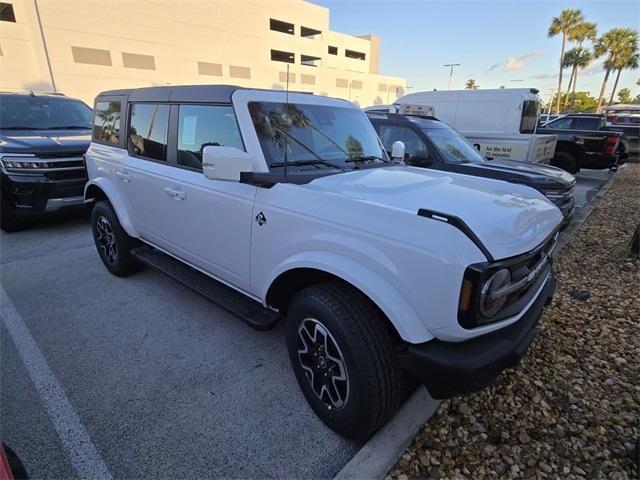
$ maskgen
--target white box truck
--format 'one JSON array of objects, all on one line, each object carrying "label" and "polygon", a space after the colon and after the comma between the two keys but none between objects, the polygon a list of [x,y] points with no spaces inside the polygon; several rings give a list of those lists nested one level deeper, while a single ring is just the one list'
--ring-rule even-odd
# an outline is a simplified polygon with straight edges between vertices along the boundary
[{"label": "white box truck", "polygon": [[427,91],[410,93],[398,99],[393,105],[395,112],[404,104],[424,104],[432,108],[437,118],[458,131],[472,143],[486,157],[542,163],[549,163],[554,154],[557,139],[556,135],[537,135],[535,130],[540,112],[540,100],[537,89],[530,88],[520,89],[489,89],[467,90]]}]

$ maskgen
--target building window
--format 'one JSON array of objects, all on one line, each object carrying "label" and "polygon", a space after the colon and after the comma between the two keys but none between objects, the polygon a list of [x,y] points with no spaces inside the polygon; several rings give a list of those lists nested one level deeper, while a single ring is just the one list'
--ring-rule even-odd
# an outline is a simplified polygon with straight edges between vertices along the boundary
[{"label": "building window", "polygon": [[387,85],[385,84],[379,84],[378,89],[381,92],[386,92],[387,90]]},{"label": "building window", "polygon": [[336,87],[341,88],[348,88],[349,82],[347,79],[342,79],[338,78],[337,80],[336,78]]},{"label": "building window", "polygon": [[198,72],[200,75],[219,76],[223,76],[222,69],[222,64],[203,62],[198,62]]},{"label": "building window", "polygon": [[301,26],[301,35],[302,37],[314,39],[316,36],[321,34],[322,33],[320,30],[314,29],[307,27]]},{"label": "building window", "polygon": [[332,55],[337,55],[338,53],[338,48],[334,46],[328,46],[328,53]]},{"label": "building window", "polygon": [[0,2],[0,21],[12,22],[15,23],[16,21],[13,5],[10,3]]},{"label": "building window", "polygon": [[274,19],[270,19],[270,30],[288,34],[294,35],[294,24]]},{"label": "building window", "polygon": [[229,66],[230,77],[234,78],[249,79],[251,78],[251,72],[250,68],[246,67],[238,66]]},{"label": "building window", "polygon": [[169,105],[163,104],[157,104],[142,103],[138,104],[132,104],[129,131],[129,141],[134,153],[140,156],[156,160],[165,161],[167,148],[167,137],[169,117]]},{"label": "building window", "polygon": [[362,89],[363,87],[363,83],[362,81],[354,80],[351,83],[351,87],[354,89]]},{"label": "building window", "polygon": [[147,55],[129,53],[123,52],[122,54],[123,66],[127,68],[135,68],[140,69],[155,70],[155,60],[153,56]]},{"label": "building window", "polygon": [[365,60],[366,57],[365,53],[355,51],[346,49],[348,50],[345,50],[345,56],[348,58],[356,59],[361,60]]},{"label": "building window", "polygon": [[[279,72],[279,81],[283,83],[287,83],[287,72]],[[289,73],[288,79],[289,83],[295,83],[296,81],[296,74],[294,73]]]},{"label": "building window", "polygon": [[208,146],[221,146],[234,147],[244,151],[244,147],[232,107],[224,106],[192,105],[180,105],[179,110],[177,164],[202,171],[202,159],[204,148]]},{"label": "building window", "polygon": [[107,66],[111,66],[112,64],[111,58],[109,50],[71,46],[74,63],[78,63],[89,64]]},{"label": "building window", "polygon": [[316,81],[316,77],[313,75],[311,75],[301,74],[301,82],[302,84],[311,85],[315,85]]},{"label": "building window", "polygon": [[289,63],[294,63],[295,61],[295,56],[293,53],[276,50],[271,49],[271,60],[274,61]]},{"label": "building window", "polygon": [[95,105],[93,127],[93,140],[95,141],[117,145],[119,144],[120,122],[121,102],[117,101],[111,102],[97,102]]},{"label": "building window", "polygon": [[322,58],[313,56],[305,55],[301,55],[301,63],[302,65],[315,67],[319,66],[319,62]]}]

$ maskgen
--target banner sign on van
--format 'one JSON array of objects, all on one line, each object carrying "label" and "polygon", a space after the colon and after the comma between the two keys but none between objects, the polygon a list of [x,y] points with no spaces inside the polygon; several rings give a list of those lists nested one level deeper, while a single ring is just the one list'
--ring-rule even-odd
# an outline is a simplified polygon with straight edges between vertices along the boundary
[{"label": "banner sign on van", "polygon": [[522,160],[526,157],[527,149],[527,145],[517,144],[479,143],[475,143],[476,148],[480,147],[479,150],[482,155],[489,158],[516,160]]}]

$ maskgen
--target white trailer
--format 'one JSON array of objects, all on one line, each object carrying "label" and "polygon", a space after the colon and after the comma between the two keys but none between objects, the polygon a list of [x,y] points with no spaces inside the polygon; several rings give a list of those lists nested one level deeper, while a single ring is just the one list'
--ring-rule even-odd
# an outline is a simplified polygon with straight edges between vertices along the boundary
[{"label": "white trailer", "polygon": [[537,89],[530,88],[520,89],[495,89],[428,91],[410,93],[398,99],[393,105],[397,111],[403,104],[422,104],[433,107],[436,117],[458,131],[476,146],[483,155],[493,158],[528,161],[539,163],[549,163],[554,154],[557,139],[556,135],[536,135],[537,122],[540,112],[540,100]]}]

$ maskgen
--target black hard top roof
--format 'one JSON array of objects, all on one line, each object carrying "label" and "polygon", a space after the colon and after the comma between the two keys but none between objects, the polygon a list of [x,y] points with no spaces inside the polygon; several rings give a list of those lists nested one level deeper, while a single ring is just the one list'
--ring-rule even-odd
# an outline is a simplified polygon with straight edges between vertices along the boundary
[{"label": "black hard top roof", "polygon": [[370,119],[375,120],[388,120],[399,123],[415,123],[410,119],[413,118],[423,120],[429,120],[442,123],[439,119],[433,116],[405,115],[403,114],[391,113],[386,110],[377,110],[371,109],[364,112]]},{"label": "black hard top roof", "polygon": [[[240,87],[235,85],[181,85],[179,86],[166,86],[148,87],[103,91],[96,98],[112,96],[123,96],[127,97],[128,101],[183,102],[224,103],[230,103],[232,94],[237,90],[253,90],[272,91],[265,89]],[[297,93],[312,94],[312,92],[294,91],[290,91],[290,93]]]},{"label": "black hard top roof", "polygon": [[163,86],[113,90],[101,92],[97,97],[116,96],[126,96],[129,101],[152,101],[165,102],[169,101],[186,102],[195,102],[230,103],[233,92],[243,87],[231,85],[185,85],[183,86]]}]

